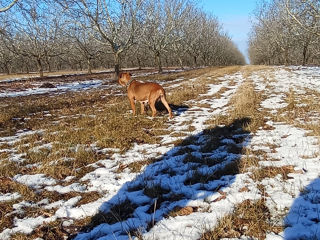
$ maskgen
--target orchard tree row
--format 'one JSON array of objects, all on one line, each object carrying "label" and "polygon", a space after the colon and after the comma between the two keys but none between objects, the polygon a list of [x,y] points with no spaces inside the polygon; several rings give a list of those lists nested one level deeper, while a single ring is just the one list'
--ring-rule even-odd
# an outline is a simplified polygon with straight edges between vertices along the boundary
[{"label": "orchard tree row", "polygon": [[163,67],[175,66],[186,67],[244,64],[246,60],[225,32],[217,19],[206,13],[190,0],[56,0],[19,0],[8,10],[0,13],[0,71],[5,73],[38,71],[42,77],[44,71],[69,70],[86,70],[90,73],[94,69],[114,68],[117,74],[123,67],[155,67],[161,72]]},{"label": "orchard tree row", "polygon": [[261,2],[254,14],[254,26],[250,35],[249,46],[249,56],[251,63],[256,64],[296,65],[299,64],[305,65],[307,64],[320,65],[320,0],[269,0]]}]

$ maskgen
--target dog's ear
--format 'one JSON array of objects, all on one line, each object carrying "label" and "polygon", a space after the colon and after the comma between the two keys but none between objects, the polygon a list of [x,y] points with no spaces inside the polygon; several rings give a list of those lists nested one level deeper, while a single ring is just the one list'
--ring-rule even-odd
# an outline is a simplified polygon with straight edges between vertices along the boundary
[{"label": "dog's ear", "polygon": [[119,73],[118,77],[121,78],[122,78],[122,73]]},{"label": "dog's ear", "polygon": [[131,75],[133,74],[129,73],[130,76],[133,76]]}]

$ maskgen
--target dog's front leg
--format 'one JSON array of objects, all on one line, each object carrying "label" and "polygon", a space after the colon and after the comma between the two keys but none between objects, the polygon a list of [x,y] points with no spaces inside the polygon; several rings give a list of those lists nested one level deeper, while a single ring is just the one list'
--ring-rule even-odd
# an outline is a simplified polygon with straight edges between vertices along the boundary
[{"label": "dog's front leg", "polygon": [[128,99],[130,100],[130,103],[133,113],[134,116],[136,114],[135,105],[135,100],[132,98]]},{"label": "dog's front leg", "polygon": [[145,112],[145,107],[144,102],[140,102],[141,106],[141,114],[144,114]]}]

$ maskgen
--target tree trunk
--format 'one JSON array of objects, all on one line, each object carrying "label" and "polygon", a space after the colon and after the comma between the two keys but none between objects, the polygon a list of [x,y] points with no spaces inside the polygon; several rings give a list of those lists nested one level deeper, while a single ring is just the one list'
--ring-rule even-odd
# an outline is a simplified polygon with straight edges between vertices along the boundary
[{"label": "tree trunk", "polygon": [[158,72],[160,73],[164,72],[163,71],[161,63],[160,53],[158,51],[155,55],[155,62],[158,68]]},{"label": "tree trunk", "polygon": [[88,74],[92,74],[92,67],[91,60],[89,57],[87,60]]},{"label": "tree trunk", "polygon": [[41,77],[45,76],[44,75],[43,70],[43,66],[40,58],[37,58],[37,63],[39,75]]},{"label": "tree trunk", "polygon": [[178,57],[179,63],[182,70],[184,69],[183,64],[182,58],[180,57]]},{"label": "tree trunk", "polygon": [[142,68],[141,65],[141,61],[139,57],[137,58],[139,70],[143,69]]},{"label": "tree trunk", "polygon": [[116,81],[118,77],[120,72],[120,58],[119,53],[115,53],[114,56],[114,62],[115,76],[114,75],[115,79]]},{"label": "tree trunk", "polygon": [[8,75],[12,74],[11,73],[10,63],[9,65],[9,63],[5,63],[4,67],[7,74]]},{"label": "tree trunk", "polygon": [[51,65],[49,59],[50,58],[46,58],[46,64],[49,72],[51,72],[52,68],[51,70]]},{"label": "tree trunk", "polygon": [[303,48],[303,65],[304,67],[307,63],[307,52],[308,48],[309,47],[305,46]]},{"label": "tree trunk", "polygon": [[194,62],[194,66],[197,67],[197,56],[193,56]]},{"label": "tree trunk", "polygon": [[284,55],[285,66],[288,66],[289,64],[289,51],[290,50],[286,49],[285,48]]},{"label": "tree trunk", "polygon": [[78,64],[79,64],[80,71],[83,71],[83,66],[81,61],[80,60]]}]

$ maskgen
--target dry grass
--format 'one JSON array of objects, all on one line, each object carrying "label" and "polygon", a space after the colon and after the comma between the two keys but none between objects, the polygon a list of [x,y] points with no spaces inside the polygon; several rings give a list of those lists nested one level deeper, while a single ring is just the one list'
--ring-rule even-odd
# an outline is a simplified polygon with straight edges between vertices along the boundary
[{"label": "dry grass", "polygon": [[205,184],[211,181],[217,180],[224,176],[235,175],[239,173],[239,163],[238,161],[234,161],[228,164],[227,164],[220,168],[216,171],[212,173],[205,174],[196,170],[193,172],[192,176],[191,176],[185,180],[184,184],[187,185],[191,185],[201,183],[201,184]]},{"label": "dry grass", "polygon": [[[202,235],[201,239],[209,240],[225,238],[238,238],[242,236],[246,236],[261,239],[265,239],[266,233],[271,231],[276,232],[281,232],[282,228],[271,222],[271,215],[263,199],[254,202],[247,200],[242,203],[237,205],[234,211],[230,214],[221,219],[216,227]],[[264,117],[269,115],[265,112],[261,112],[260,104],[263,99],[262,94],[255,91],[255,87],[252,81],[245,79],[244,83],[239,87],[236,93],[232,98],[229,104],[230,106],[228,115],[221,115],[207,122],[213,125],[229,125],[237,119],[249,119],[241,128],[249,133],[254,133],[260,128],[266,128]],[[260,168],[259,163],[260,160],[265,160],[266,156],[264,152],[254,152],[248,149],[241,149],[242,157],[235,162],[236,166],[232,166],[232,169],[239,173],[253,172],[252,177],[258,182],[265,178],[271,178],[279,174],[285,179],[289,179],[288,174],[294,171],[291,165],[279,168],[271,167]],[[252,70],[257,70],[262,68],[253,66],[245,69],[241,72],[245,78],[249,76]],[[218,139],[214,139],[208,145],[210,151],[219,147],[219,143]],[[199,181],[208,181],[202,174],[195,174]],[[231,152],[239,153],[239,150],[230,145],[228,150]],[[232,174],[232,172],[229,173],[227,167],[226,171],[222,169],[225,174]],[[265,192],[263,187],[260,189],[262,196]]]},{"label": "dry grass", "polygon": [[[94,74],[101,74],[103,72],[108,72],[111,70],[105,69],[94,69],[96,70],[92,70],[92,72],[93,74],[89,75],[88,75],[86,70],[70,70],[50,71],[52,72],[45,71],[44,73],[44,77],[69,76],[80,76],[84,75],[88,77],[90,77],[94,76]],[[38,77],[39,79],[39,73],[33,72],[31,73],[22,73],[4,74],[0,74],[0,80],[22,79],[25,80],[32,81],[37,79]]]},{"label": "dry grass", "polygon": [[27,235],[20,233],[15,234],[11,236],[11,240],[23,240],[36,239],[57,240],[63,240],[67,239],[73,234],[69,234],[63,226],[63,225],[62,221],[58,220],[60,221],[49,222],[51,223],[45,223],[37,228],[36,228],[32,234],[28,235]]},{"label": "dry grass", "polygon": [[16,182],[10,178],[6,177],[1,177],[0,180],[0,192],[5,193],[16,192],[20,194],[24,200],[29,201],[34,201],[38,199],[38,196],[36,192],[32,189],[24,184],[23,184]]},{"label": "dry grass", "polygon": [[120,163],[117,171],[118,173],[123,172],[123,170],[128,168],[132,171],[130,172],[140,172],[143,167],[152,163],[156,161],[156,159],[145,159],[147,160],[137,161],[133,162],[129,164],[124,164]]},{"label": "dry grass", "polygon": [[[198,77],[201,75],[204,75],[213,72],[226,71],[227,68],[231,68],[229,67],[214,67],[210,68],[206,68],[190,70],[178,72],[170,72],[162,74],[157,73],[152,75],[137,77],[138,80],[143,80],[141,81],[153,79],[159,81],[167,81],[174,80],[182,78],[183,79],[190,79]],[[236,66],[237,69],[241,68],[238,66]]]},{"label": "dry grass", "polygon": [[[159,140],[156,136],[160,133],[156,129],[163,129],[166,122],[166,118],[161,117],[153,119],[146,118],[145,116],[140,116],[135,117],[128,115],[124,118],[118,117],[125,115],[128,104],[125,97],[119,103],[107,105],[99,107],[101,103],[99,99],[93,101],[97,106],[97,110],[91,108],[86,108],[79,105],[83,96],[78,99],[73,99],[71,104],[72,108],[66,109],[63,103],[57,113],[57,117],[43,118],[30,120],[28,124],[32,123],[34,129],[49,129],[42,134],[34,134],[26,137],[15,143],[14,147],[18,149],[20,153],[25,154],[23,163],[19,164],[6,160],[1,163],[4,176],[14,176],[19,172],[28,164],[35,164],[40,163],[41,165],[33,168],[24,168],[28,173],[42,173],[59,179],[63,179],[67,176],[71,175],[81,177],[78,173],[80,169],[105,157],[105,156],[94,151],[90,146],[94,143],[99,149],[108,148],[117,148],[124,151],[131,147],[135,142],[140,143],[155,143]],[[34,147],[47,143],[53,143],[50,149],[45,148],[34,150]],[[61,114],[66,117],[61,119],[58,114]],[[87,105],[93,102],[87,101]]]},{"label": "dry grass", "polygon": [[279,109],[278,114],[274,115],[269,115],[274,121],[283,122],[311,131],[309,134],[318,137],[320,136],[320,126],[319,122],[320,112],[320,93],[317,91],[309,89],[304,88],[305,94],[300,94],[294,91],[291,87],[286,95],[285,101],[287,104],[287,106],[281,109]]},{"label": "dry grass", "polygon": [[259,168],[252,172],[252,177],[255,181],[259,182],[266,178],[273,178],[279,175],[281,176],[283,180],[286,180],[290,178],[288,175],[288,174],[296,172],[294,170],[294,166],[290,165],[286,165],[288,166],[283,166],[279,167],[271,166]]},{"label": "dry grass", "polygon": [[240,238],[241,236],[245,236],[252,237],[256,239],[265,239],[267,232],[281,232],[282,229],[280,227],[274,226],[271,220],[271,215],[268,208],[263,200],[254,201],[246,200],[238,205],[237,205],[232,214],[226,216],[222,218],[214,229],[203,234],[200,239],[203,240],[217,240],[223,238]]},{"label": "dry grass", "polygon": [[[239,87],[237,91],[232,98],[229,103],[230,107],[227,115],[219,115],[214,118],[207,121],[207,124],[214,125],[226,125],[231,123],[237,119],[246,118],[250,119],[244,129],[252,133],[256,131],[259,127],[263,126],[264,122],[264,113],[259,110],[261,101],[263,100],[262,95],[256,91],[255,91],[253,82],[246,79],[243,84]],[[246,70],[244,75],[249,75],[248,70]],[[226,89],[220,91],[226,91]]]},{"label": "dry grass", "polygon": [[[19,97],[14,102],[8,97],[1,102],[0,123],[1,136],[8,136],[13,135],[19,130],[26,129],[39,131],[21,138],[12,145],[0,145],[1,149],[12,149],[21,155],[21,160],[17,162],[10,161],[10,153],[1,152],[0,172],[1,176],[7,176],[6,180],[2,179],[1,192],[18,192],[21,196],[17,201],[25,200],[35,203],[45,198],[52,202],[62,199],[67,200],[76,196],[82,197],[78,204],[88,203],[96,200],[101,197],[99,193],[81,193],[73,192],[66,194],[59,194],[47,191],[38,192],[24,184],[14,182],[10,178],[18,174],[32,174],[41,173],[51,177],[63,184],[71,184],[62,182],[67,176],[76,176],[71,182],[76,182],[83,176],[95,168],[87,166],[108,157],[108,153],[97,151],[105,148],[118,149],[123,152],[130,148],[135,143],[158,143],[160,138],[158,136],[166,133],[167,115],[164,113],[153,119],[140,115],[134,117],[128,111],[130,107],[126,96],[110,96],[109,90],[97,90],[88,92],[67,93],[50,97],[46,95]],[[26,239],[40,237],[46,239],[62,239],[77,230],[70,229],[71,233],[66,232],[60,220],[49,224],[44,224],[28,236],[21,234],[15,234],[12,239]],[[186,82],[177,94],[170,94],[169,102],[179,107],[184,101],[197,97],[206,91],[206,76],[190,85]],[[103,222],[112,222],[129,216],[136,206],[131,206],[126,203],[114,207],[110,213],[101,213],[91,219],[92,223],[87,226],[91,227]],[[15,201],[2,204],[1,209],[2,229],[12,227],[12,218],[17,217],[21,218],[29,216],[51,215],[55,210],[46,211],[40,207],[26,209],[29,214],[19,216],[13,214],[8,217],[5,213],[10,212]],[[119,165],[118,171],[128,168],[133,172],[139,172],[143,166],[149,164],[154,160],[148,160],[130,164],[126,166]],[[202,69],[170,76],[174,79],[178,76],[187,79],[212,70]],[[151,197],[155,194],[161,196],[164,190],[155,186],[150,188],[145,188],[145,194]],[[160,206],[162,201],[169,201],[160,197],[155,208]],[[229,69],[218,69],[220,75],[230,71]],[[78,229],[81,224],[86,225],[87,223],[79,223]],[[162,77],[167,80],[167,75]]]},{"label": "dry grass", "polygon": [[245,81],[239,88],[233,98],[232,98],[230,103],[232,107],[230,113],[230,117],[233,119],[247,117],[251,120],[246,129],[251,132],[256,132],[259,127],[263,125],[264,119],[262,113],[258,110],[261,102],[262,98],[261,94],[260,94],[254,90],[254,84],[250,81]]},{"label": "dry grass", "polygon": [[0,232],[1,232],[5,229],[12,226],[13,224],[14,217],[11,213],[11,216],[10,214],[13,210],[13,209],[12,205],[17,202],[0,202]]},{"label": "dry grass", "polygon": [[[95,169],[90,164],[109,157],[108,153],[101,153],[100,149],[111,148],[116,148],[123,152],[129,149],[135,143],[159,143],[159,135],[166,133],[167,117],[165,113],[154,119],[139,115],[134,117],[128,112],[130,108],[126,96],[116,96],[104,97],[110,93],[106,90],[99,90],[88,93],[70,93],[48,98],[48,96],[32,96],[19,98],[16,102],[6,99],[1,103],[0,122],[1,136],[11,135],[20,129],[42,130],[41,134],[37,133],[26,137],[17,142],[13,146],[3,145],[0,148],[15,148],[18,152],[25,155],[21,163],[9,161],[10,153],[1,153],[4,159],[0,163],[0,176],[12,177],[19,173],[26,174],[43,173],[58,180],[63,180],[68,176],[76,176],[73,181],[77,181],[87,173]],[[220,139],[226,138],[233,139],[236,144],[229,144],[225,147],[229,153],[242,154],[242,157],[213,173],[207,175],[195,170],[193,175],[186,180],[185,184],[207,183],[227,175],[233,175],[246,172],[252,169],[256,169],[254,176],[257,181],[280,174],[285,178],[293,170],[280,168],[257,169],[259,159],[263,159],[263,153],[250,152],[246,149],[235,145],[243,142],[245,138],[233,138],[237,134],[249,134],[264,126],[264,113],[259,111],[262,96],[254,90],[254,84],[246,79],[229,104],[230,110],[227,115],[218,116],[207,122],[213,127],[203,132],[208,138],[207,144],[201,148],[201,153],[209,153],[222,146]],[[238,237],[242,235],[246,235],[262,239],[267,231],[277,231],[277,227],[272,226],[270,219],[270,214],[262,199],[256,202],[246,201],[236,207],[234,213],[222,219],[216,228],[202,236],[202,239],[219,239],[223,237]],[[168,91],[168,101],[174,106],[180,106],[188,100],[197,98],[207,91],[207,82],[214,83],[218,77],[234,73],[241,69],[237,66],[223,68],[201,69],[178,73],[160,74],[137,78],[141,80],[147,79],[165,81],[180,78],[184,81],[178,89]],[[70,228],[62,227],[62,220],[41,226],[31,235],[15,234],[12,239],[27,239],[39,237],[45,239],[64,239],[79,231],[86,231],[102,223],[113,223],[130,218],[137,206],[128,200],[113,206],[108,213],[100,212],[94,217],[76,221]],[[76,196],[82,197],[78,205],[94,201],[101,197],[99,193],[72,193],[59,195],[54,192],[43,191],[39,195],[32,189],[23,184],[12,182],[3,185],[2,181],[1,192],[19,192],[22,197],[16,201],[24,200],[35,202],[47,197],[51,203],[60,199],[69,199]],[[165,197],[170,192],[158,185],[150,186],[137,186],[137,190],[143,190],[145,195],[157,199],[149,209],[150,214],[160,207],[163,202],[182,199],[184,197],[172,195]],[[198,166],[205,165],[210,167],[222,163],[223,158],[201,158],[193,156],[189,150],[183,147],[195,142],[196,137],[189,137],[175,143],[183,148],[181,152],[188,154],[184,161],[185,164],[191,163]],[[12,226],[13,215],[7,217],[5,213],[12,211],[12,205],[16,202],[7,202],[0,206],[0,217],[2,229]],[[151,159],[118,166],[118,173],[128,168],[132,172],[140,172],[142,168],[155,160]],[[174,217],[189,214],[197,209],[176,208],[167,215]],[[298,103],[296,93],[288,96],[291,112],[296,111]],[[264,67],[244,67],[242,73],[245,78],[253,71]],[[43,210],[39,209],[29,209],[32,216],[40,215]],[[127,234],[138,236],[142,233],[137,229]],[[52,143],[50,148],[40,148],[46,143]],[[224,87],[215,97],[229,89]],[[316,131],[320,132],[318,127],[308,125]],[[188,79],[200,77],[191,83]],[[172,171],[169,175],[177,174]],[[319,111],[314,106],[314,111]],[[33,167],[27,166],[34,163]]]},{"label": "dry grass", "polygon": [[180,105],[184,102],[188,100],[198,98],[200,94],[205,94],[208,89],[207,84],[208,82],[213,83],[218,77],[222,77],[226,74],[233,74],[241,68],[238,66],[230,66],[232,67],[216,68],[209,68],[192,71],[188,72],[182,76],[179,72],[173,79],[184,77],[186,79],[191,79],[197,77],[197,80],[193,82],[185,81],[177,90],[176,88],[174,94],[168,96],[168,101],[174,105]]},{"label": "dry grass", "polygon": [[170,217],[185,216],[189,215],[194,212],[198,210],[197,209],[196,207],[186,206],[188,207],[176,207],[171,211],[169,212],[168,217]]},{"label": "dry grass", "polygon": [[[46,112],[58,117],[64,114],[67,116],[73,114],[80,114],[91,109],[87,109],[93,105],[110,104],[114,103],[117,98],[113,99],[108,99],[103,96],[108,93],[104,91],[100,91],[90,94],[84,93],[71,93],[58,95],[53,98],[45,95],[37,96],[18,97],[13,102],[11,98],[3,99],[0,105],[2,109],[0,115],[0,125],[2,135],[4,134],[13,135],[14,131],[21,129],[27,128],[31,129],[43,127],[51,123],[53,117],[44,117]],[[124,96],[121,100],[124,101]]]},{"label": "dry grass", "polygon": [[[216,127],[212,129],[204,131],[205,135],[209,136],[205,146],[202,147],[201,152],[211,152],[224,145],[220,143],[220,139],[229,138],[233,139],[233,135],[241,133],[252,133],[258,130],[259,127],[263,126],[264,122],[262,113],[258,110],[262,99],[262,95],[255,91],[252,81],[246,80],[239,88],[229,103],[231,107],[228,115],[221,115],[207,122],[208,125],[219,126],[224,125],[224,127]],[[214,173],[205,174],[195,171],[185,182],[186,185],[198,183],[206,183],[221,178],[221,176],[230,175],[234,175],[241,172],[245,172],[249,169],[257,166],[257,158],[250,157],[248,154],[246,156],[225,166]],[[208,165],[211,166],[221,163],[224,159],[200,159],[189,154],[184,161],[185,163],[190,162]],[[242,148],[235,144],[229,144],[225,147],[229,153],[246,155],[246,149]],[[178,144],[184,146],[189,144],[194,141],[192,138],[188,138]],[[242,75],[249,76],[251,69],[247,69]],[[235,143],[240,143],[245,139],[234,139]],[[220,90],[223,92],[228,88]]]},{"label": "dry grass", "polygon": [[239,167],[241,173],[245,173],[254,170],[252,169],[257,169],[259,166],[259,161],[264,158],[261,158],[261,155],[266,154],[263,152],[259,153],[255,152],[255,153],[250,150],[251,149],[245,148],[243,151],[243,155],[242,155]]},{"label": "dry grass", "polygon": [[120,203],[111,207],[109,211],[107,213],[101,212],[100,212],[91,218],[91,222],[89,226],[88,225],[89,229],[90,229],[103,223],[113,224],[117,222],[123,221],[133,216],[134,215],[132,215],[137,206],[138,205],[133,204],[128,200],[127,200]]}]

